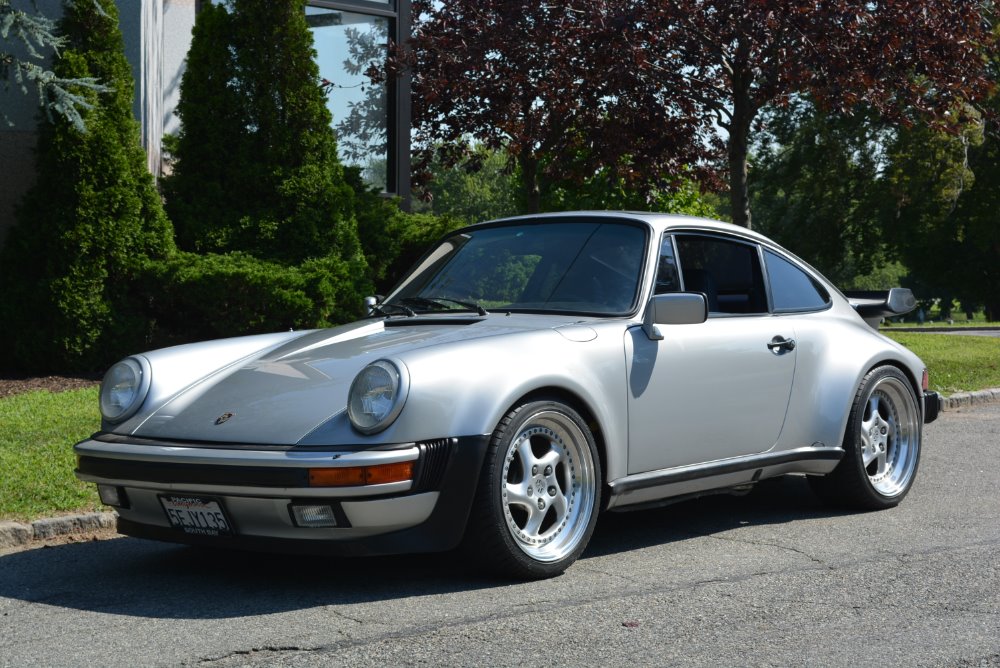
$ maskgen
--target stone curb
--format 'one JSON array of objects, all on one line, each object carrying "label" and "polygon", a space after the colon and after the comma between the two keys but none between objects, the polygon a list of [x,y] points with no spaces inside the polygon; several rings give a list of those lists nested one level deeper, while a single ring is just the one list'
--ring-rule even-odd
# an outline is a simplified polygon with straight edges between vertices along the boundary
[{"label": "stone curb", "polygon": [[973,392],[968,392],[958,393],[942,398],[942,410],[949,411],[971,406],[991,403],[1000,402],[1000,388],[994,388]]},{"label": "stone curb", "polygon": [[[22,546],[34,541],[39,541],[66,535],[116,528],[117,513],[112,512],[93,513],[35,520],[29,524],[6,521],[0,521],[0,550]],[[992,403],[1000,403],[1000,387],[980,391],[958,393],[942,398],[942,411],[952,411],[971,406]]]},{"label": "stone curb", "polygon": [[948,326],[927,325],[923,326],[902,326],[880,327],[878,331],[882,333],[900,332],[953,333],[984,331],[999,331],[1000,327],[994,326]]},{"label": "stone curb", "polygon": [[0,550],[23,546],[33,541],[40,541],[62,536],[116,528],[117,513],[111,512],[96,512],[86,514],[40,519],[27,524],[8,521],[0,521]]}]

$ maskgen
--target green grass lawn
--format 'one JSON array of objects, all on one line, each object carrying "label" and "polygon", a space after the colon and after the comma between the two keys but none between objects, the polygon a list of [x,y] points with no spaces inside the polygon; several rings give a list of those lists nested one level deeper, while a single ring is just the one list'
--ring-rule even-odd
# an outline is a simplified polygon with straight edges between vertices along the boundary
[{"label": "green grass lawn", "polygon": [[98,391],[97,387],[56,393],[36,391],[0,399],[0,519],[27,520],[53,515],[66,511],[90,511],[100,506],[94,485],[80,482],[74,476],[75,460],[71,445],[99,430]]},{"label": "green grass lawn", "polygon": [[949,395],[958,392],[1000,387],[1000,338],[928,333],[884,332],[887,336],[911,349],[927,363],[930,379],[930,389]]}]

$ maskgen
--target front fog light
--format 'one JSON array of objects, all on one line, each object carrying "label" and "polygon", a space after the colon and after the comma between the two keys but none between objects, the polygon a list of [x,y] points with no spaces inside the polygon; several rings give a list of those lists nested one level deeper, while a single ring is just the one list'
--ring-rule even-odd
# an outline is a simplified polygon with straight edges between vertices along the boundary
[{"label": "front fog light", "polygon": [[338,524],[335,513],[332,507],[328,505],[292,505],[292,511],[295,523],[298,527],[336,527]]},{"label": "front fog light", "polygon": [[99,484],[98,489],[99,496],[102,504],[114,507],[124,508],[128,507],[127,497],[124,489],[113,485]]}]

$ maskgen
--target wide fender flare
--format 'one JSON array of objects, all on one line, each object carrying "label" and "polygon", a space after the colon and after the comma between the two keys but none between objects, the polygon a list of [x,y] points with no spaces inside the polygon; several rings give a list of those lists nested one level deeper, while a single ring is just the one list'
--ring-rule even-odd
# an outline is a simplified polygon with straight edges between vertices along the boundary
[{"label": "wide fender flare", "polygon": [[608,476],[624,465],[627,436],[627,399],[622,334],[606,330],[590,341],[571,341],[551,330],[506,336],[501,340],[482,339],[419,350],[401,357],[409,372],[411,385],[406,405],[396,422],[386,433],[388,439],[414,441],[447,436],[484,435],[493,433],[505,414],[527,396],[546,391],[572,395],[596,421],[607,448]]},{"label": "wide fender flare", "polygon": [[786,449],[819,444],[829,447],[838,447],[843,443],[851,408],[862,379],[872,368],[889,363],[902,369],[920,397],[919,385],[923,364],[915,354],[869,328],[862,322],[848,321],[832,328],[828,322],[800,322],[795,325],[798,347],[794,384],[782,432],[775,449]]}]

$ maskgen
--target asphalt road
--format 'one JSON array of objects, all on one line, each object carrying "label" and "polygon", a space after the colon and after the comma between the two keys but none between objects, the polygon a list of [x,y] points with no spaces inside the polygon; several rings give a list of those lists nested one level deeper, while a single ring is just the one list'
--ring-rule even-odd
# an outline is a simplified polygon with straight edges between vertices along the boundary
[{"label": "asphalt road", "polygon": [[364,561],[220,554],[130,539],[67,545],[0,556],[0,665],[202,666],[315,665],[755,665],[1000,666],[1000,404],[945,414],[928,429],[921,469],[911,494],[897,510],[852,515],[828,511],[817,502],[802,479],[775,480],[745,498],[716,497],[656,510],[604,516],[589,550],[563,577],[522,585],[485,579],[455,556],[395,557]]}]

